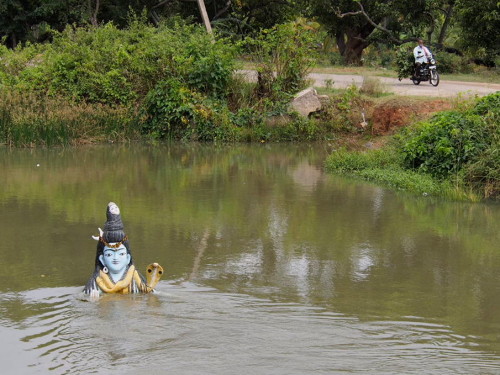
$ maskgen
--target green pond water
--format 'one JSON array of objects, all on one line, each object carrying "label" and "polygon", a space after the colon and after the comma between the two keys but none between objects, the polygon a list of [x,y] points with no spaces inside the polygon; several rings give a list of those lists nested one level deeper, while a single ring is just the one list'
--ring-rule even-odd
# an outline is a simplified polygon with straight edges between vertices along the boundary
[{"label": "green pond water", "polygon": [[[456,374],[500,374],[500,204],[447,202],[433,197],[415,196],[323,173],[323,163],[331,148],[326,144],[299,145],[202,146],[198,145],[113,145],[60,149],[11,150],[0,147],[0,374]],[[143,273],[147,264],[157,261],[166,269],[156,294],[131,296],[105,295],[97,302],[88,301],[80,292],[93,270],[96,242],[91,238],[105,222],[106,205],[110,200],[119,204],[137,268]]]}]

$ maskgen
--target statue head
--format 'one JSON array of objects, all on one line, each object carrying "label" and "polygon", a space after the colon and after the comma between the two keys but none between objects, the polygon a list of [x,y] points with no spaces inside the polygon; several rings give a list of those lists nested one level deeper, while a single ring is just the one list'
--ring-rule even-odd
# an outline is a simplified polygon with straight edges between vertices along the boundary
[{"label": "statue head", "polygon": [[126,248],[122,243],[118,248],[111,247],[105,246],[103,250],[103,254],[98,257],[102,265],[107,269],[114,281],[120,280],[123,275],[128,267],[131,257]]},{"label": "statue head", "polygon": [[96,271],[103,270],[107,270],[113,275],[119,275],[124,273],[133,262],[132,256],[130,250],[128,238],[124,231],[119,208],[114,202],[110,202],[107,206],[106,215],[107,219],[104,225],[104,230],[100,230],[100,236],[94,238],[98,240],[95,263]]}]

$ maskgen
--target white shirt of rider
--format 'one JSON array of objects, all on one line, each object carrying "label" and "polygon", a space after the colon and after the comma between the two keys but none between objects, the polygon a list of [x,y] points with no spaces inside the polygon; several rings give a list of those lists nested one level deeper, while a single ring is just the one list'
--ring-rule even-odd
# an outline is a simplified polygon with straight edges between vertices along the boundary
[{"label": "white shirt of rider", "polygon": [[428,63],[428,59],[430,59],[431,55],[431,54],[428,48],[424,46],[420,46],[415,47],[413,51],[415,59],[415,62],[424,63]]}]

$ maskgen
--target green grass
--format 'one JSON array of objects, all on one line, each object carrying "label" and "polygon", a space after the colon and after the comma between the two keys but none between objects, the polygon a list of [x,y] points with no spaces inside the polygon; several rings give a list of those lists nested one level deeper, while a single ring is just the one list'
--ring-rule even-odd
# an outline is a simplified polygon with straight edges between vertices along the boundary
[{"label": "green grass", "polygon": [[447,180],[440,180],[426,174],[404,169],[402,165],[401,155],[397,153],[395,149],[389,147],[385,149],[362,152],[352,152],[342,149],[333,152],[327,159],[325,165],[327,170],[332,173],[359,178],[364,180],[373,182],[398,190],[426,196],[437,196],[447,198],[452,200],[473,201],[479,201],[480,197],[476,194],[465,190]]},{"label": "green grass", "polygon": [[50,146],[109,141],[122,141],[137,138],[138,132],[134,126],[134,120],[127,109],[119,107],[114,108],[97,104],[76,104],[60,98],[40,97],[13,92],[0,95],[0,142],[12,146],[19,147]]}]

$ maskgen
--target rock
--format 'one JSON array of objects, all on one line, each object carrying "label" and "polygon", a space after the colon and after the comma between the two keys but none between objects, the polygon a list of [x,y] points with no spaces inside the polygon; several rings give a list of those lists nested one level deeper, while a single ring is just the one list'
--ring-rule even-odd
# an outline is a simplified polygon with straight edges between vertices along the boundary
[{"label": "rock", "polygon": [[329,95],[317,95],[317,97],[319,100],[322,106],[323,107],[331,103],[331,99]]},{"label": "rock", "polygon": [[322,107],[321,103],[314,88],[310,87],[310,88],[304,90],[295,95],[294,99],[291,101],[290,106],[292,110],[298,112],[301,116],[306,117],[310,114],[317,111],[321,109]]}]

